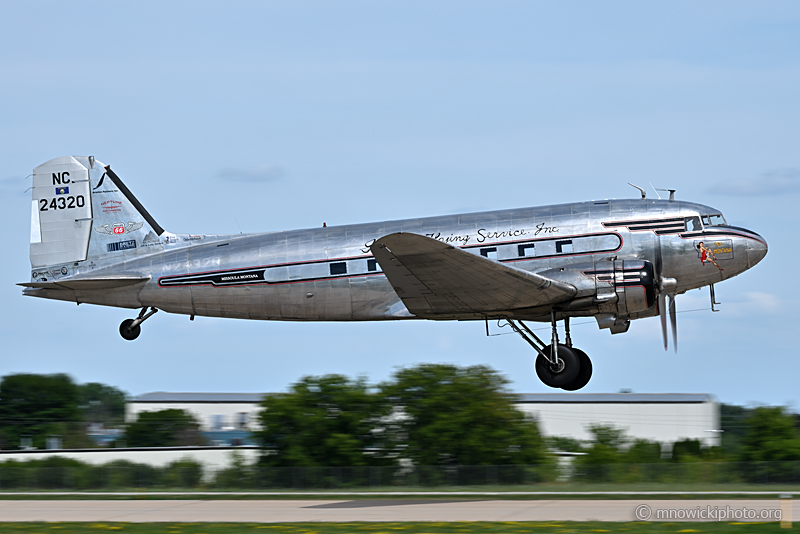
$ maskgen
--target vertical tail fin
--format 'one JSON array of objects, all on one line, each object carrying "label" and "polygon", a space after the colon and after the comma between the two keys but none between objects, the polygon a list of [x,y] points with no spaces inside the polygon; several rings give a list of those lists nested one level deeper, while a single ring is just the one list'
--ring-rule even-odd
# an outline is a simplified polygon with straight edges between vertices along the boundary
[{"label": "vertical tail fin", "polygon": [[[52,278],[58,273],[65,276],[104,264],[121,262],[131,257],[156,251],[165,247],[161,236],[164,231],[113,171],[92,157],[68,157],[52,159],[34,169],[31,229],[30,259],[34,271],[50,271]],[[55,267],[59,269],[41,269]]]},{"label": "vertical tail fin", "polygon": [[30,255],[32,267],[39,267],[63,263],[84,261],[87,259],[92,219],[92,198],[90,186],[89,169],[74,157],[61,157],[49,161],[34,169],[33,180]]}]

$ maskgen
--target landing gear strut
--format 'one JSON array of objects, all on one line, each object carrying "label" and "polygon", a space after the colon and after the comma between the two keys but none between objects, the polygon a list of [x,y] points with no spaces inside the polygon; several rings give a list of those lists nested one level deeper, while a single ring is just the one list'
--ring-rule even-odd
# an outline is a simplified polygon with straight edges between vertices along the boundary
[{"label": "landing gear strut", "polygon": [[535,365],[537,375],[544,384],[550,387],[573,391],[583,388],[590,380],[592,373],[592,364],[588,356],[581,350],[573,347],[569,327],[569,318],[565,318],[565,344],[560,344],[558,340],[557,323],[555,319],[555,313],[551,313],[552,335],[552,341],[550,345],[545,346],[543,341],[524,323],[520,320],[506,319],[511,328],[536,350],[538,354]]},{"label": "landing gear strut", "polygon": [[148,312],[148,307],[143,307],[136,319],[127,319],[122,322],[119,328],[120,335],[126,340],[131,341],[136,339],[140,335],[141,331],[140,324],[153,315],[159,310],[152,306]]}]

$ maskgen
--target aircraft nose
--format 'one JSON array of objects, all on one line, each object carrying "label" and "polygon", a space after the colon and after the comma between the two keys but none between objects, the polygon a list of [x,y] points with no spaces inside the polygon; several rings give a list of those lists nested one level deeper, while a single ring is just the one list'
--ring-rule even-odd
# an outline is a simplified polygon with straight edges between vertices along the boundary
[{"label": "aircraft nose", "polygon": [[751,232],[754,238],[748,239],[747,253],[750,267],[754,266],[764,258],[768,250],[768,246],[765,239],[759,235],[753,232]]}]

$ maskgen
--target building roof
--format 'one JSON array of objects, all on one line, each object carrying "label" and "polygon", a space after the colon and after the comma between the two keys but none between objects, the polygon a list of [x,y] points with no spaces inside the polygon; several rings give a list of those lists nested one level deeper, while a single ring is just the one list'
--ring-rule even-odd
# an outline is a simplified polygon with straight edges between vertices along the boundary
[{"label": "building roof", "polygon": [[582,403],[601,404],[605,403],[642,404],[656,403],[661,404],[688,403],[698,403],[715,402],[713,395],[707,394],[681,393],[527,393],[525,394],[517,394],[518,403],[536,404],[573,403]]},{"label": "building roof", "polygon": [[234,403],[241,403],[256,404],[261,403],[266,394],[262,393],[184,393],[162,392],[153,392],[134,397],[128,402],[135,403],[223,403],[227,404]]},{"label": "building roof", "polygon": [[[715,398],[709,394],[675,393],[523,393],[516,395],[518,403],[533,404],[590,403],[594,404],[613,403],[641,404],[646,403],[671,404],[676,403],[696,403],[715,402]],[[137,403],[238,403],[258,404],[269,394],[261,393],[189,393],[153,392],[134,397],[128,402]]]}]

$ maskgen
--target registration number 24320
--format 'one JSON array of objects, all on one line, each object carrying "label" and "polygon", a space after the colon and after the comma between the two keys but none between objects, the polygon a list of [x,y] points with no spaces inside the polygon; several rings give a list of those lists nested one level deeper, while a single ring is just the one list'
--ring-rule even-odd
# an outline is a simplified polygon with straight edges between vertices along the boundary
[{"label": "registration number 24320", "polygon": [[81,208],[85,206],[85,200],[83,195],[78,195],[76,196],[61,196],[51,199],[41,199],[38,201],[40,205],[39,209],[42,211],[65,209]]}]

